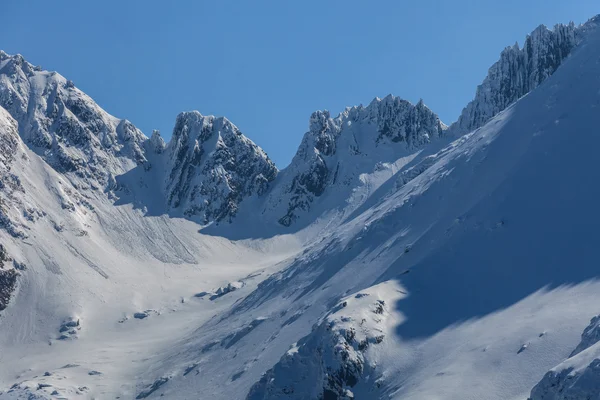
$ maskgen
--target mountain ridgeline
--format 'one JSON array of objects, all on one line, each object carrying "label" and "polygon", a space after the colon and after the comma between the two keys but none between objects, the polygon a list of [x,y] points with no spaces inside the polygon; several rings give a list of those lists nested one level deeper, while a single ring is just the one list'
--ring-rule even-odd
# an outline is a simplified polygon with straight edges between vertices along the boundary
[{"label": "mountain ridgeline", "polygon": [[[153,208],[159,213],[168,213],[194,219],[203,224],[225,221],[232,222],[249,197],[257,200],[264,220],[288,227],[292,225],[332,191],[347,191],[356,186],[362,173],[368,173],[382,163],[391,163],[447,135],[465,134],[481,126],[553,74],[579,42],[588,28],[586,24],[578,27],[572,24],[555,26],[552,31],[541,25],[525,39],[523,49],[516,45],[505,49],[477,90],[474,100],[465,107],[457,122],[448,127],[421,101],[415,104],[391,95],[381,99],[377,98],[368,105],[349,108],[333,118],[328,111],[316,111],[310,118],[309,127],[290,165],[280,172],[263,150],[248,138],[232,123],[224,117],[203,116],[197,111],[181,113],[177,118],[170,143],[165,143],[156,130],[149,139],[129,121],[111,116],[71,82],[55,72],[48,72],[25,61],[21,55],[10,56],[0,51],[0,104],[16,122],[23,142],[81,191],[107,192],[115,198],[132,195],[141,203],[148,196],[161,202]],[[138,169],[136,182],[117,178]],[[153,181],[159,184],[145,184],[145,193],[139,193],[138,181]]]},{"label": "mountain ridgeline", "polygon": [[66,78],[28,63],[19,55],[0,54],[0,366],[0,399],[120,398],[125,399],[419,399],[423,398],[569,400],[598,399],[600,384],[600,317],[597,310],[600,285],[597,258],[600,219],[597,159],[600,118],[600,15],[580,27],[572,24],[534,30],[522,43],[505,49],[456,122],[447,126],[421,99],[415,104],[391,95],[334,114],[318,110],[309,117],[308,128],[290,165],[279,171],[267,154],[227,119],[189,111],[178,114],[168,143],[154,130],[148,138],[129,121],[111,116]]}]

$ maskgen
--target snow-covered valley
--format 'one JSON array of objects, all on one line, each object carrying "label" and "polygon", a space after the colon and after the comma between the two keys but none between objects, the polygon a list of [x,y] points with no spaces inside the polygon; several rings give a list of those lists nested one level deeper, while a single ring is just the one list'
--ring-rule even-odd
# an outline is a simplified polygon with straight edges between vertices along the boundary
[{"label": "snow-covered valley", "polygon": [[0,399],[92,398],[97,399],[428,399],[567,400],[599,398],[597,326],[589,321],[599,313],[600,273],[597,267],[600,173],[594,164],[600,144],[600,20],[598,16],[581,27],[570,25],[535,29],[523,49],[507,47],[457,123],[447,126],[420,101],[416,106],[391,95],[331,117],[329,112],[315,112],[292,165],[279,172],[265,153],[226,119],[186,112],[177,117],[172,141],[164,143],[157,132],[148,139],[128,121],[113,118],[62,76],[32,66],[19,56],[0,56]]}]

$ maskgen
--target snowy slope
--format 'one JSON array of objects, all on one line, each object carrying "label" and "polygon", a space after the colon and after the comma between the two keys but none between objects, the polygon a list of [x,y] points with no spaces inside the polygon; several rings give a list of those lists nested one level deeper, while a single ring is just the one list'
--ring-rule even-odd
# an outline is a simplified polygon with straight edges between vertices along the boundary
[{"label": "snowy slope", "polygon": [[[596,31],[547,82],[482,128],[460,139],[437,157],[430,167],[379,204],[341,229],[331,245],[340,249],[318,256],[318,269],[302,261],[271,280],[262,291],[268,293],[295,292],[293,300],[314,303],[325,286],[329,297],[337,290],[340,295],[389,279],[400,282],[407,296],[395,304],[399,319],[394,346],[369,360],[375,371],[364,378],[364,384],[346,386],[359,398],[391,397],[395,398],[494,399],[526,398],[531,385],[551,366],[568,355],[578,334],[597,307],[598,273],[594,256],[599,234],[592,228],[600,217],[594,202],[599,190],[593,184],[599,177],[593,162],[599,139],[595,132],[600,121],[595,109],[600,106],[598,68],[600,34]],[[252,398],[302,398],[302,392],[290,391],[289,378],[277,379],[278,371],[291,365],[287,354],[267,376],[275,377],[267,390],[254,389]],[[299,362],[286,375],[300,385],[313,364]],[[326,387],[323,377],[311,376],[309,386]],[[311,346],[312,340],[309,335],[302,346]],[[264,301],[265,293],[250,296]]]},{"label": "snowy slope", "polygon": [[[109,198],[101,194],[87,199],[90,208],[75,206],[71,210],[63,207],[69,193],[78,193],[68,180],[20,142],[11,168],[22,188],[11,201],[8,214],[23,234],[13,238],[8,229],[0,230],[0,242],[21,271],[8,307],[0,314],[0,380],[3,391],[17,384],[9,396],[50,396],[55,391],[67,399],[79,392],[85,398],[134,397],[139,393],[135,383],[150,363],[153,355],[179,337],[194,330],[195,324],[208,319],[254,286],[257,279],[279,261],[296,252],[299,245],[294,237],[279,237],[269,241],[232,242],[226,239],[199,234],[195,223],[166,216],[147,216],[129,205],[115,206]],[[233,280],[241,280],[243,287],[220,302],[204,301],[195,294],[205,291],[219,293],[219,287],[226,286]],[[17,124],[1,109],[2,123]],[[29,219],[26,209],[40,210]],[[4,262],[4,269],[14,267]]]},{"label": "snowy slope", "polygon": [[[600,123],[600,33],[594,20],[576,33],[576,43],[557,68],[552,67],[526,96],[505,102],[484,126],[456,138],[422,102],[414,105],[394,97],[376,100],[369,106],[349,109],[334,119],[324,112],[315,113],[294,163],[279,174],[265,154],[225,118],[206,117],[194,112],[179,115],[173,141],[164,144],[158,133],[129,142],[117,136],[110,146],[99,145],[113,130],[92,130],[98,118],[117,123],[68,83],[6,55],[2,58],[3,103],[14,118],[0,107],[0,152],[2,216],[0,263],[0,301],[9,304],[0,314],[0,399],[52,398],[295,399],[317,398],[478,399],[527,399],[532,387],[551,369],[569,357],[589,319],[596,314],[600,286],[595,259],[600,215],[597,205],[599,172],[594,163],[600,143],[596,130]],[[108,166],[100,175],[63,169],[52,152],[40,145],[46,134],[75,157],[104,157]],[[92,114],[66,111],[55,119],[46,113],[53,95],[30,96],[56,83],[63,104],[72,96],[82,99]],[[70,131],[56,131],[56,122],[67,119],[89,133],[87,144],[70,142]],[[596,344],[569,359],[585,372],[595,356]],[[202,225],[215,219],[233,222],[206,228]],[[126,149],[140,148],[140,160]],[[584,339],[591,344],[595,328]]]},{"label": "snowy slope", "polygon": [[[198,365],[202,379],[191,379],[175,372],[179,361],[169,356],[157,371],[170,379],[157,393],[191,399],[196,392],[212,398],[243,397],[251,381],[258,382],[250,398],[305,398],[306,392],[288,390],[292,387],[328,388],[323,377],[336,376],[336,362],[325,356],[307,361],[290,359],[289,348],[301,356],[330,342],[318,320],[344,297],[383,282],[396,281],[405,295],[390,308],[394,319],[401,322],[380,344],[385,350],[363,356],[370,373],[353,386],[347,385],[357,398],[525,399],[543,373],[569,355],[589,317],[596,313],[598,285],[594,252],[599,238],[592,227],[600,218],[595,202],[598,172],[593,163],[599,139],[594,133],[600,118],[594,111],[600,105],[598,71],[600,34],[595,31],[545,83],[480,129],[459,139],[428,162],[429,167],[409,182],[402,181],[382,201],[336,229],[282,271],[271,276],[222,319],[205,327],[207,334],[190,337],[181,348],[185,364]],[[215,339],[232,330],[239,333],[234,347]],[[266,376],[276,380],[261,379],[261,370],[283,354],[282,358]],[[329,376],[314,371],[317,365],[332,366]],[[359,330],[361,310],[348,315]],[[303,338],[317,322],[314,332]]]}]

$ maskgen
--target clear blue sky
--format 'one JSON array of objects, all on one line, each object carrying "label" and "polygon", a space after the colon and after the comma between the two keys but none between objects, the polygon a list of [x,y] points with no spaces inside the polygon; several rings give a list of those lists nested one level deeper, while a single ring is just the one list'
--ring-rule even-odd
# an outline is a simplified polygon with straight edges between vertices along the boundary
[{"label": "clear blue sky", "polygon": [[454,121],[504,47],[523,40],[525,35],[541,23],[548,25],[572,20],[580,24],[600,11],[598,0],[387,0],[368,1],[348,0],[197,1],[111,0],[93,1],[3,0],[1,5],[0,48],[11,54],[20,53],[31,62],[46,69],[59,71],[115,116],[129,119],[147,134],[158,128],[166,138],[170,137],[176,115],[182,111],[195,109],[206,115],[211,114],[228,117],[248,136],[264,148],[280,168],[289,163],[307,127],[310,113],[318,109],[327,109],[336,114],[346,106],[368,104],[372,98],[392,93],[413,102],[421,98],[447,123]]}]

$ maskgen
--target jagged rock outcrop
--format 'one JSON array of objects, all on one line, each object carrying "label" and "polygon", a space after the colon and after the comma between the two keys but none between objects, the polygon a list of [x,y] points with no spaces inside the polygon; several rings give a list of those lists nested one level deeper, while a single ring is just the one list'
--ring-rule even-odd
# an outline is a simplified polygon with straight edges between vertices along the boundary
[{"label": "jagged rock outcrop", "polygon": [[[25,237],[26,235],[20,227],[20,224],[15,215],[15,209],[16,197],[25,193],[20,179],[12,170],[12,166],[19,151],[20,140],[16,121],[11,117],[5,109],[0,106],[0,229],[2,229],[14,237]],[[26,217],[30,215],[32,219],[37,212],[37,210],[26,208],[23,211]]]},{"label": "jagged rock outcrop", "polygon": [[374,370],[375,361],[368,355],[372,346],[380,346],[385,339],[387,330],[386,321],[389,315],[388,304],[390,299],[379,296],[376,289],[370,288],[375,293],[362,292],[344,299],[314,327],[312,332],[292,347],[271,370],[267,371],[251,389],[247,397],[248,400],[288,399],[314,399],[337,400],[354,398],[353,388],[367,376],[371,385],[377,386]]},{"label": "jagged rock outcrop", "polygon": [[168,207],[179,209],[187,216],[197,215],[206,223],[213,221],[230,220],[236,214],[240,202],[250,196],[264,194],[278,173],[277,168],[262,149],[242,134],[238,128],[224,117],[203,116],[197,111],[181,113],[177,118],[172,138],[164,153],[166,160],[165,193]]},{"label": "jagged rock outcrop", "polygon": [[566,361],[549,371],[531,391],[530,400],[600,400],[600,316],[595,316],[582,334],[580,343]]},{"label": "jagged rock outcrop", "polygon": [[467,133],[482,126],[493,117],[523,96],[538,86],[546,79],[555,72],[572,51],[580,42],[582,38],[592,25],[598,23],[598,16],[578,28],[573,22],[567,25],[558,24],[551,30],[542,24],[526,37],[523,48],[516,44],[503,50],[500,56],[500,60],[490,67],[487,75],[482,84],[478,86],[474,100],[465,107],[456,123],[450,128],[457,133]]},{"label": "jagged rock outcrop", "polygon": [[589,325],[585,328],[581,336],[581,341],[569,357],[572,357],[578,354],[592,346],[600,341],[600,315],[599,315],[592,318]]},{"label": "jagged rock outcrop", "polygon": [[67,80],[58,73],[45,71],[28,63],[21,55],[10,56],[0,50],[0,106],[4,107],[18,123],[19,132],[25,143],[41,156],[59,172],[63,173],[81,189],[98,188],[103,189],[113,176],[120,174],[145,161],[142,145],[146,138],[131,122],[115,118],[104,111],[89,97],[74,86],[73,82]]},{"label": "jagged rock outcrop", "polygon": [[7,306],[16,287],[17,279],[19,275],[18,271],[11,265],[6,267],[6,263],[13,260],[9,256],[4,246],[0,243],[0,311],[4,310]]},{"label": "jagged rock outcrop", "polygon": [[147,146],[148,150],[152,152],[157,154],[161,154],[165,149],[166,148],[166,144],[159,131],[157,130],[153,130],[153,132],[148,142],[147,141]]},{"label": "jagged rock outcrop", "polygon": [[382,99],[376,98],[367,107],[361,106],[349,108],[333,119],[328,111],[318,111],[312,114],[309,124],[309,131],[305,134],[301,144],[289,167],[287,167],[279,188],[271,194],[266,209],[277,209],[279,223],[285,226],[291,225],[301,213],[309,210],[313,201],[333,185],[349,185],[355,181],[361,173],[370,172],[379,161],[394,161],[406,150],[414,150],[441,136],[446,128],[436,115],[420,101],[415,105],[403,99],[389,95]]}]

